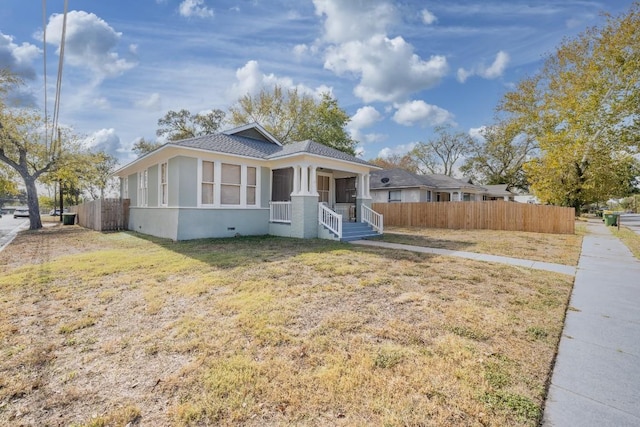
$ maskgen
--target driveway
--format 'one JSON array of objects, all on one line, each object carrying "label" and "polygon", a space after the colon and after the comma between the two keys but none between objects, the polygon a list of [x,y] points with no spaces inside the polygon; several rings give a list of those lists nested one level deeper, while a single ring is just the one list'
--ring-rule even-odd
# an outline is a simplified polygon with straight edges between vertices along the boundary
[{"label": "driveway", "polygon": [[640,234],[640,214],[623,214],[620,218],[621,221],[620,224],[628,227],[637,233]]},{"label": "driveway", "polygon": [[29,223],[29,218],[20,218],[14,219],[13,215],[9,214],[3,215],[0,219],[0,251],[13,239],[19,230],[28,227]]}]

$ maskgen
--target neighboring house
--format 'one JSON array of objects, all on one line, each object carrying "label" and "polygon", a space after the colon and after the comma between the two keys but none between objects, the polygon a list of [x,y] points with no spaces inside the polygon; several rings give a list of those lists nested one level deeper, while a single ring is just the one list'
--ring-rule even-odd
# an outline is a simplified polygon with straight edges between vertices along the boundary
[{"label": "neighboring house", "polygon": [[435,174],[421,175],[412,173],[402,169],[392,169],[390,170],[376,170],[371,173],[370,184],[370,191],[373,203],[402,202],[425,202],[458,201],[507,200],[513,200],[513,194],[508,191],[506,185],[488,186],[480,186],[442,174]]},{"label": "neighboring house", "polygon": [[130,199],[129,229],[146,234],[177,240],[244,235],[271,235],[304,238],[344,239],[343,229],[349,221],[364,222],[378,227],[372,234],[382,233],[382,218],[370,210],[369,173],[377,167],[353,156],[312,141],[305,141],[283,145],[258,124],[251,124],[221,133],[170,142],[128,164],[114,173],[121,179],[121,197]]},{"label": "neighboring house", "polygon": [[495,200],[514,201],[515,194],[509,190],[509,184],[500,184],[496,185],[482,185],[482,187],[486,189],[486,193],[484,196],[484,200]]}]

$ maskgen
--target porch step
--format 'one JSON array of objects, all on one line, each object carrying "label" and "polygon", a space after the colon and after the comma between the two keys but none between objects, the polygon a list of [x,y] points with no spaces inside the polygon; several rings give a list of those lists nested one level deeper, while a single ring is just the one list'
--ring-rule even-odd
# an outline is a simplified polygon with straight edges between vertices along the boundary
[{"label": "porch step", "polygon": [[369,224],[365,223],[358,222],[354,223],[343,222],[342,227],[342,236],[341,241],[350,241],[363,239],[380,236]]}]

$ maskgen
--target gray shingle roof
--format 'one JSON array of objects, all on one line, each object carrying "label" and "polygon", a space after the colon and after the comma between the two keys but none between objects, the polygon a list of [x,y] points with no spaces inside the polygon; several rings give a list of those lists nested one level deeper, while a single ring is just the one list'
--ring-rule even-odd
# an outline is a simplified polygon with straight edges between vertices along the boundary
[{"label": "gray shingle roof", "polygon": [[283,148],[271,142],[244,137],[236,135],[228,135],[221,133],[217,133],[188,139],[171,142],[172,145],[199,149],[223,153],[263,159]]},{"label": "gray shingle roof", "polygon": [[171,142],[172,145],[184,147],[194,148],[216,152],[251,157],[261,159],[274,159],[287,156],[306,153],[365,165],[370,165],[368,162],[338,150],[310,140],[292,143],[283,146],[279,146],[271,142],[234,135],[230,135],[220,133]]},{"label": "gray shingle roof", "polygon": [[418,187],[443,188],[464,188],[475,189],[483,191],[484,189],[481,187],[469,184],[463,181],[441,174],[420,175],[412,173],[402,169],[389,169],[385,170],[377,170],[371,172],[370,189],[397,188]]}]

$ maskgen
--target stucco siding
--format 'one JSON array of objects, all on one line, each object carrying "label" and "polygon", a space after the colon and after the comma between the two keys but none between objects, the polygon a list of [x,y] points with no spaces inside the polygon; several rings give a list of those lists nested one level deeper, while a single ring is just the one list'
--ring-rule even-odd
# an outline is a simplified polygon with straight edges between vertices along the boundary
[{"label": "stucco siding", "polygon": [[293,235],[292,228],[291,224],[283,223],[270,223],[268,229],[269,227],[269,235],[277,236],[282,237],[294,237]]},{"label": "stucco siding", "polygon": [[297,195],[291,197],[292,207],[292,237],[305,238],[313,238],[317,237],[318,212],[318,196],[303,196]]},{"label": "stucco siding", "polygon": [[164,238],[175,240],[177,239],[178,219],[178,209],[166,208],[153,208],[135,207],[131,206],[129,214],[129,230]]},{"label": "stucco siding", "polygon": [[184,208],[179,210],[179,223],[177,235],[177,240],[185,240],[201,238],[218,237],[232,237],[238,235],[264,235],[269,234],[269,209],[194,209]]}]

